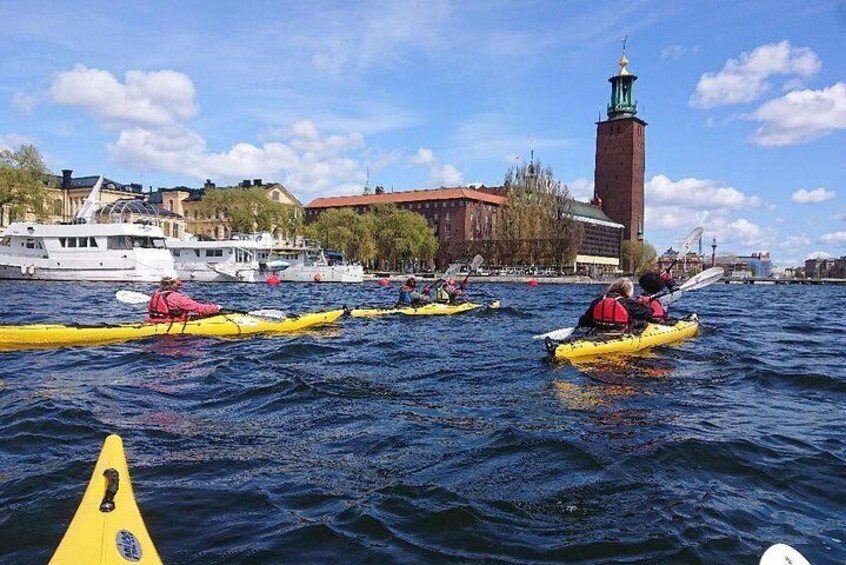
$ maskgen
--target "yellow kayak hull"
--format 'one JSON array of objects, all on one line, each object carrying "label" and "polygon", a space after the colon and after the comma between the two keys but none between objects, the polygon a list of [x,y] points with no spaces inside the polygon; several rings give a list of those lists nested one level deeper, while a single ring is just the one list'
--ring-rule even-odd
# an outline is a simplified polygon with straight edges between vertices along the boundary
[{"label": "yellow kayak hull", "polygon": [[[143,565],[161,564],[160,558],[145,525],[135,500],[121,438],[115,434],[106,438],[91,479],[85,491],[81,502],[65,534],[51,560],[50,565],[69,565],[73,564],[104,565],[137,563]],[[105,474],[108,469],[112,475],[116,472],[117,491],[113,494],[113,508],[109,512],[104,500],[109,482]]]},{"label": "yellow kayak hull", "polygon": [[258,317],[247,314],[224,314],[186,322],[165,324],[135,323],[95,326],[79,326],[40,324],[36,325],[0,326],[0,349],[25,349],[100,344],[140,339],[161,335],[187,335],[221,337],[235,337],[262,334],[280,334],[299,331],[312,327],[332,323],[342,316],[345,310],[338,310],[305,314],[280,320]]},{"label": "yellow kayak hull", "polygon": [[649,324],[645,330],[639,334],[598,335],[566,342],[557,345],[551,353],[556,360],[568,360],[614,354],[628,354],[658,346],[675,343],[695,336],[699,331],[699,319],[694,315],[688,319],[680,320],[674,325]]},{"label": "yellow kayak hull", "polygon": [[[467,303],[453,305],[442,303],[433,303],[418,307],[384,308],[360,309],[355,309],[350,312],[351,316],[357,318],[370,318],[398,314],[413,316],[450,315],[456,314],[478,309],[484,307],[485,305],[467,302]],[[499,307],[499,301],[495,301],[486,307],[495,309]]]}]

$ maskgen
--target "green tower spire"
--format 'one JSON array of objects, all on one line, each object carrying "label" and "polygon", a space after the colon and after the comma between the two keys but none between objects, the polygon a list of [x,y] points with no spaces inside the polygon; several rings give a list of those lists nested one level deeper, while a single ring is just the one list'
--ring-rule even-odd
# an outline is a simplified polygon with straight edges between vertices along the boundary
[{"label": "green tower spire", "polygon": [[608,79],[612,86],[611,93],[611,101],[608,106],[607,113],[609,120],[632,117],[636,115],[637,111],[637,102],[634,96],[634,81],[637,80],[637,76],[630,73],[627,68],[629,62],[626,56],[626,41],[624,38],[622,55],[619,62],[620,70],[617,75]]}]

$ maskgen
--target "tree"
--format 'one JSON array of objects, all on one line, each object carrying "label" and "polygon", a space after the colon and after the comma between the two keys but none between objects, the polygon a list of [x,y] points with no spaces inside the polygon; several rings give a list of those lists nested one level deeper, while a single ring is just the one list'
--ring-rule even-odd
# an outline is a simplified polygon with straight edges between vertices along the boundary
[{"label": "tree", "polygon": [[556,180],[550,167],[545,167],[540,163],[532,163],[522,166],[509,168],[503,181],[508,203],[503,207],[497,227],[497,237],[501,254],[500,260],[507,263],[555,265],[561,267],[572,263],[583,238],[583,226],[572,217],[572,199],[566,186]]},{"label": "tree", "polygon": [[41,218],[46,212],[47,196],[44,187],[44,181],[47,171],[39,151],[34,145],[23,145],[16,151],[5,149],[0,150],[0,208],[7,207],[11,217],[22,217],[28,212],[32,212]]},{"label": "tree", "polygon": [[326,249],[341,251],[348,259],[365,263],[377,259],[376,243],[374,237],[374,223],[372,214],[361,215],[348,208],[326,210],[321,213],[317,220],[306,228],[306,236],[317,241]]},{"label": "tree", "polygon": [[425,217],[412,211],[399,209],[391,204],[373,206],[367,213],[373,215],[375,239],[378,256],[395,266],[400,261],[404,262],[413,259],[432,260],[437,250],[438,244]]},{"label": "tree", "polygon": [[207,217],[226,218],[232,231],[246,233],[257,231],[271,231],[276,230],[286,235],[294,235],[299,231],[301,223],[301,214],[295,206],[279,203],[268,198],[264,190],[259,187],[234,187],[230,188],[214,188],[206,191],[198,207],[200,213]]},{"label": "tree", "polygon": [[644,241],[636,240],[627,240],[622,243],[622,251],[623,267],[624,271],[636,275],[644,272],[653,269],[656,263],[657,255],[655,248],[650,244]]}]

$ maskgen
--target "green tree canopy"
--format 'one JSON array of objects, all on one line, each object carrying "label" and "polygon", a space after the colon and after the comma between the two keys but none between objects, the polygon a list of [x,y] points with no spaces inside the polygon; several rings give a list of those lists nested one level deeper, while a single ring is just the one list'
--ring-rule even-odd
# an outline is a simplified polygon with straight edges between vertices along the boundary
[{"label": "green tree canopy", "polygon": [[572,199],[566,186],[556,180],[550,167],[545,167],[539,162],[510,168],[506,173],[504,182],[505,192],[508,199],[497,225],[497,238],[500,242],[499,248],[508,256],[499,258],[505,263],[540,264],[564,266],[573,262],[583,237],[583,226],[572,217]]},{"label": "green tree canopy", "polygon": [[657,254],[655,248],[650,244],[644,241],[636,240],[627,240],[622,243],[622,253],[623,267],[624,271],[636,275],[653,269],[656,264]]},{"label": "green tree canopy", "polygon": [[14,151],[7,149],[0,150],[0,206],[8,206],[13,217],[21,217],[29,211],[41,216],[46,212],[46,192],[44,188],[44,181],[47,171],[39,151],[34,145],[22,145],[18,150]]},{"label": "green tree canopy", "polygon": [[226,217],[233,232],[273,231],[275,229],[290,237],[299,232],[302,215],[296,206],[276,202],[268,198],[266,193],[261,187],[234,187],[230,188],[214,188],[206,191],[198,207],[201,214],[207,217]]},{"label": "green tree canopy", "polygon": [[347,258],[365,263],[381,258],[394,266],[398,262],[416,258],[425,260],[432,259],[437,251],[438,244],[425,218],[418,214],[389,205],[375,205],[363,214],[359,214],[350,209],[332,209],[322,212],[316,221],[306,227],[307,236],[318,241],[324,248],[342,251]]}]

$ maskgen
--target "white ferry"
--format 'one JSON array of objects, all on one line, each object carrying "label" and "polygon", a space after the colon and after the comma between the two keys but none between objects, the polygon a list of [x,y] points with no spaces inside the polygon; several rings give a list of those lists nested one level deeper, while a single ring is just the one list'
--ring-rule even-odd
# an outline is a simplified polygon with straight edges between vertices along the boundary
[{"label": "white ferry", "polygon": [[277,275],[281,281],[296,282],[363,282],[363,268],[358,265],[348,265],[341,260],[327,259],[320,247],[308,244],[298,245],[283,245],[276,241],[269,232],[250,234],[236,234],[231,240],[216,241],[203,241],[195,239],[168,239],[166,245],[173,255],[177,272],[182,279],[206,282],[264,282],[268,276]]},{"label": "white ferry", "polygon": [[13,222],[6,229],[0,241],[0,279],[18,279],[74,281],[158,282],[164,275],[175,275],[173,258],[165,247],[165,237],[161,228],[152,225],[133,223],[93,223],[99,203],[99,191],[103,181],[101,176],[70,224],[42,224],[31,222]]}]

